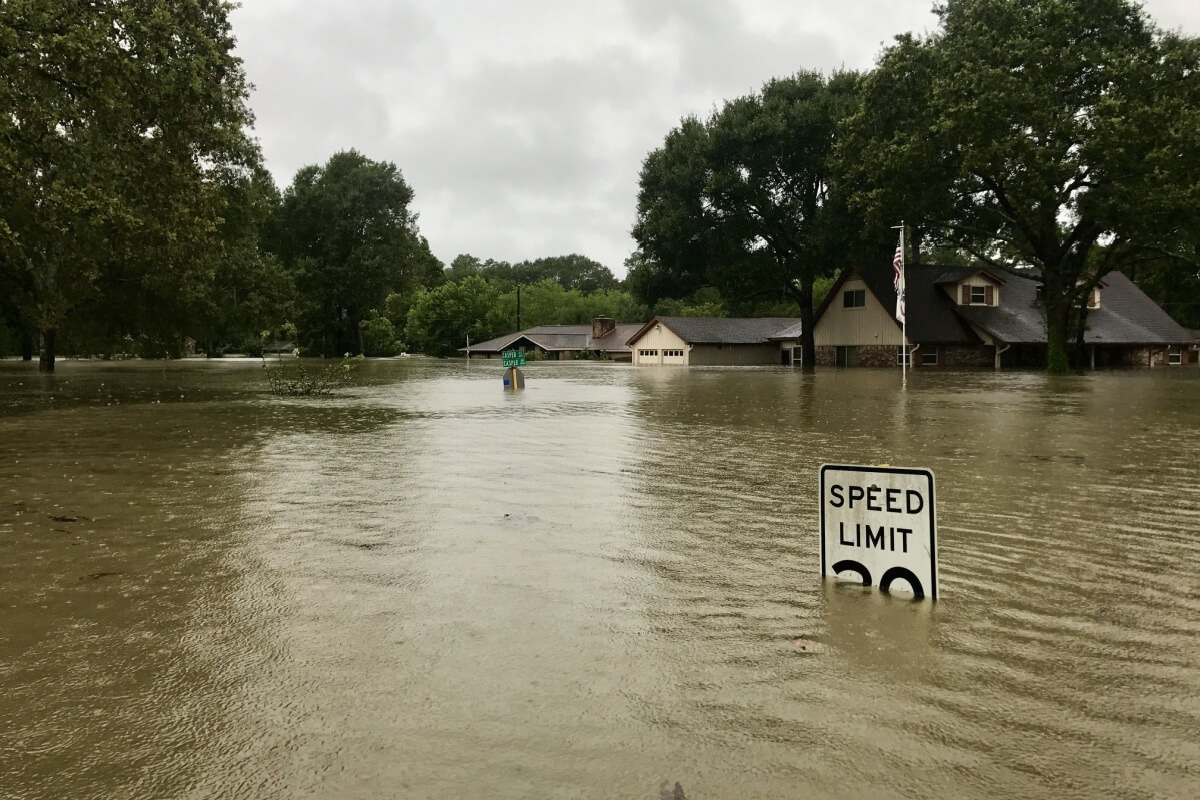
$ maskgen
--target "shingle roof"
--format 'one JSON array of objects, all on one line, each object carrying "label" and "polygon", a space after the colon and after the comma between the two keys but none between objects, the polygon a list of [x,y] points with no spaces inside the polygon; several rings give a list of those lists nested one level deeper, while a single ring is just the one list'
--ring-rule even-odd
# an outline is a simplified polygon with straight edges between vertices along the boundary
[{"label": "shingle roof", "polygon": [[775,340],[796,339],[800,338],[802,330],[802,322],[796,322],[796,323],[781,330],[769,337],[770,339]]},{"label": "shingle roof", "polygon": [[[955,282],[963,280],[979,272],[978,268],[960,268],[931,265],[910,265],[905,269],[907,333],[910,341],[933,344],[978,344],[981,340],[954,312],[953,305],[938,284],[950,281]],[[896,298],[890,262],[855,271],[890,314],[895,309]]]},{"label": "shingle roof", "polygon": [[700,317],[657,317],[641,327],[626,341],[630,346],[656,323],[661,323],[689,344],[761,344],[767,342],[782,330],[795,325],[800,321],[796,318],[722,318]]},{"label": "shingle roof", "polygon": [[[1181,344],[1189,341],[1188,333],[1121,272],[1106,274],[1100,296],[1100,308],[1088,311],[1084,343],[1133,345],[1152,344]],[[957,313],[988,334],[1005,343],[1045,343],[1047,337],[1044,312],[1037,302],[1037,281],[1035,277],[1013,276],[1000,295],[1002,307],[955,306]]]},{"label": "shingle roof", "polygon": [[[971,325],[1006,344],[1044,344],[1047,338],[1044,312],[1037,302],[1038,274],[1032,271],[1027,275],[1005,274],[999,296],[1001,306],[959,306],[940,287],[982,273],[998,279],[991,271],[968,267],[950,267],[935,265],[909,265],[906,270],[906,300],[908,337],[910,341],[932,344],[972,344],[981,342]],[[1104,276],[1100,308],[1089,311],[1084,342],[1098,344],[1176,344],[1192,341],[1185,330],[1122,273],[1113,272]],[[892,283],[891,265],[885,263],[854,271],[889,312],[894,308],[896,295]]]},{"label": "shingle roof", "polygon": [[[611,352],[629,352],[626,340],[643,325],[639,323],[616,324],[614,330],[604,337],[592,339],[592,325],[551,325],[537,326],[482,342],[471,344],[471,352],[500,352],[513,346],[523,339],[548,351],[567,351],[600,350]],[[466,347],[459,349],[461,353],[466,351]]]},{"label": "shingle roof", "polygon": [[631,350],[627,342],[633,335],[644,326],[640,323],[615,324],[615,328],[605,336],[598,338],[589,338],[586,349],[610,352],[630,352]]}]

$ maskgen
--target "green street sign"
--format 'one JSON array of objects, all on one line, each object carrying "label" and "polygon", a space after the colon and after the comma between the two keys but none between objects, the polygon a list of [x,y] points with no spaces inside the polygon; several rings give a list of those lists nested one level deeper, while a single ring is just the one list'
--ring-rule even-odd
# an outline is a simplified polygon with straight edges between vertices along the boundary
[{"label": "green street sign", "polygon": [[526,365],[526,359],[524,351],[517,350],[502,351],[502,365],[505,367],[521,367]]}]

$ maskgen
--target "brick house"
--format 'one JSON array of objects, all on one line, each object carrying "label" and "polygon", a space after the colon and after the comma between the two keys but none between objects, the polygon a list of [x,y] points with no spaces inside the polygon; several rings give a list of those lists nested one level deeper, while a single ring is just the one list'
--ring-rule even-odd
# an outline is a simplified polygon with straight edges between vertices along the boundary
[{"label": "brick house", "polygon": [[[895,300],[890,263],[875,267],[844,270],[815,314],[814,334],[818,366],[899,366],[908,350],[912,367],[990,368],[1043,366],[1046,358],[1046,326],[1043,311],[1037,301],[1039,286],[1035,273],[1023,275],[978,268],[913,265],[906,269],[907,342],[902,340],[902,327],[893,315]],[[1113,271],[1091,292],[1084,341],[1092,367],[1170,366],[1197,362],[1195,339],[1123,274]]]}]

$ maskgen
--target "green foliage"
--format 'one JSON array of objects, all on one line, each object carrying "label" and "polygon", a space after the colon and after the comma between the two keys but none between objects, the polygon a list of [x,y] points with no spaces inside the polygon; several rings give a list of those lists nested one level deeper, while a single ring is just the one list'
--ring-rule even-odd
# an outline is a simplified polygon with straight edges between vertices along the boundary
[{"label": "green foliage", "polygon": [[466,336],[473,342],[485,341],[513,328],[497,318],[496,311],[499,292],[495,286],[477,275],[469,275],[459,281],[448,281],[436,287],[417,292],[407,316],[406,337],[413,347],[436,356],[456,355],[458,348],[466,346]]},{"label": "green foliage", "polygon": [[364,355],[372,357],[391,357],[397,355],[404,350],[404,343],[398,339],[398,333],[393,323],[388,317],[380,315],[378,311],[372,310],[362,325],[362,334],[364,350]]},{"label": "green foliage", "polygon": [[825,302],[825,300],[837,279],[836,276],[826,276],[817,279],[814,283],[813,296],[813,305],[818,307]]},{"label": "green foliage", "polygon": [[567,290],[574,289],[586,294],[601,290],[618,288],[619,283],[608,268],[598,262],[578,254],[548,257],[513,264],[508,262],[489,259],[485,261],[468,254],[459,254],[445,273],[446,280],[457,281],[469,275],[477,275],[504,287],[514,287],[518,284],[527,285],[549,280],[557,283]]},{"label": "green foliage", "polygon": [[1124,270],[1150,298],[1156,302],[1184,327],[1200,331],[1200,268],[1192,269],[1180,268],[1173,264],[1150,263],[1126,266]]},{"label": "green foliage", "polygon": [[683,317],[728,317],[728,310],[719,291],[712,287],[704,287],[694,292],[690,299],[682,299],[666,298],[658,301],[653,308],[652,317],[674,316]]},{"label": "green foliage", "polygon": [[307,347],[327,355],[363,351],[365,344],[362,327],[372,311],[382,310],[387,296],[395,291],[410,292],[441,279],[442,267],[430,253],[427,241],[417,233],[415,216],[408,209],[414,194],[393,163],[372,161],[354,150],[335,153],[324,166],[310,165],[299,169],[271,225],[269,240],[272,249],[296,275],[299,296],[301,337]]},{"label": "green foliage", "polygon": [[[646,317],[646,308],[635,302],[628,292],[617,289],[605,289],[586,294],[578,289],[567,289],[551,278],[521,288],[521,328],[557,324],[588,324],[597,316],[606,316],[618,321],[640,321]],[[499,296],[493,317],[499,330],[514,330],[516,326],[516,288],[504,292]]]},{"label": "green foliage", "polygon": [[282,361],[272,365],[263,362],[264,372],[271,392],[278,396],[317,396],[330,394],[337,388],[350,384],[363,359],[362,355],[352,357],[346,357],[335,363],[312,368],[301,359]]},{"label": "green foliage", "polygon": [[212,262],[204,256],[214,247],[227,200],[223,190],[228,178],[250,174],[259,162],[258,149],[244,132],[250,121],[247,83],[228,23],[230,4],[213,0],[140,0],[136,2],[64,3],[49,0],[0,3],[0,143],[0,314],[19,330],[41,330],[47,345],[41,366],[52,370],[58,328],[91,313],[112,335],[143,328],[163,338],[178,338],[189,304],[211,281]]},{"label": "green foliage", "polygon": [[1150,260],[1195,266],[1186,246],[1200,215],[1200,40],[1157,31],[1140,6],[1127,0],[950,0],[937,9],[942,27],[927,37],[901,36],[882,56],[844,130],[839,153],[840,170],[856,188],[855,201],[878,226],[904,218],[916,224],[915,242],[925,240],[969,253],[977,260],[1003,269],[1022,264],[1040,268],[1049,337],[1049,368],[1064,370],[1068,341],[1082,336],[1087,292],[1108,271]]},{"label": "green foliage", "polygon": [[794,294],[805,324],[806,365],[814,363],[812,335],[812,289],[816,278],[852,262],[865,247],[860,222],[850,211],[846,201],[849,193],[836,184],[830,155],[840,123],[852,107],[860,79],[855,73],[836,73],[829,77],[803,71],[790,78],[770,80],[759,93],[729,101],[705,122],[690,117],[669,133],[663,146],[649,155],[643,165],[634,235],[641,249],[626,281],[641,299],[687,296],[703,286],[715,286],[735,307],[751,307],[766,295]]}]

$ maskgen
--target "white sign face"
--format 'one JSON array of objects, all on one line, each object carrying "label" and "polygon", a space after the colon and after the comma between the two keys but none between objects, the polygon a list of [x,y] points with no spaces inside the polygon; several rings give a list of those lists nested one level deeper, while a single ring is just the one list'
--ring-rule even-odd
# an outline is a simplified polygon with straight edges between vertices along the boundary
[{"label": "white sign face", "polygon": [[937,555],[935,521],[934,478],[930,470],[861,466],[825,465],[820,469],[821,499],[820,514],[822,575],[833,577],[845,572],[857,572],[865,586],[878,585],[881,590],[889,591],[896,580],[906,583],[916,597],[937,598]]}]

